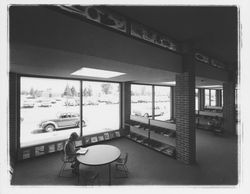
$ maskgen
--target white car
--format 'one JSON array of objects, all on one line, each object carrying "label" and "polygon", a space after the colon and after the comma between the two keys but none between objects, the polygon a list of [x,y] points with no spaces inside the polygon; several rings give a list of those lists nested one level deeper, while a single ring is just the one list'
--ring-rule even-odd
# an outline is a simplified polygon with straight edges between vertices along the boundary
[{"label": "white car", "polygon": [[43,100],[42,102],[41,100],[40,107],[51,107],[52,105],[50,100]]},{"label": "white car", "polygon": [[80,101],[76,99],[66,99],[65,104],[64,102],[65,106],[79,106],[80,105]]},{"label": "white car", "polygon": [[24,102],[23,100],[22,107],[25,108],[33,108],[34,106],[34,102],[30,100],[25,100]]},{"label": "white car", "polygon": [[[152,117],[152,111],[151,109],[153,108],[149,107],[145,106],[146,107],[142,106],[141,107],[132,111],[134,115],[139,116],[148,117]],[[159,106],[156,106],[155,109],[155,117],[164,115],[164,111],[162,109],[161,110]]]}]

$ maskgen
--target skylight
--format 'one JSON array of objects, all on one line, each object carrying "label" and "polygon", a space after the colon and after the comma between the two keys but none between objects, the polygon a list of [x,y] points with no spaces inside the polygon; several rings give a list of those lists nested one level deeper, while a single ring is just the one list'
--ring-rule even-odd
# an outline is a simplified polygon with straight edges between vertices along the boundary
[{"label": "skylight", "polygon": [[83,76],[91,77],[106,78],[110,78],[115,77],[126,74],[124,73],[113,71],[103,70],[99,69],[89,68],[84,67],[70,74],[72,75]]},{"label": "skylight", "polygon": [[197,86],[200,88],[222,88],[224,86],[220,85],[208,85],[204,86]]},{"label": "skylight", "polygon": [[175,85],[177,83],[174,81],[170,81],[168,82],[160,82],[163,84],[171,85]]}]

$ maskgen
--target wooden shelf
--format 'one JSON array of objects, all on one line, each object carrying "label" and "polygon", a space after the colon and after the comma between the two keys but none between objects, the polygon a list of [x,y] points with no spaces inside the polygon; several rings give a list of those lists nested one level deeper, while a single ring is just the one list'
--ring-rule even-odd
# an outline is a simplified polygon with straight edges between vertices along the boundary
[{"label": "wooden shelf", "polygon": [[149,134],[148,135],[149,132],[148,131],[143,129],[144,128],[139,128],[135,126],[130,126],[130,132],[135,133],[146,138],[148,138]]},{"label": "wooden shelf", "polygon": [[150,148],[163,154],[171,157],[175,157],[175,138],[165,136],[162,134],[158,134],[156,133],[152,130],[130,125],[130,133],[127,137],[135,142]]},{"label": "wooden shelf", "polygon": [[170,145],[175,147],[176,145],[175,138],[166,136],[166,135],[156,133],[153,131],[151,131],[150,134],[150,139],[154,139],[152,140],[158,141],[164,144]]}]

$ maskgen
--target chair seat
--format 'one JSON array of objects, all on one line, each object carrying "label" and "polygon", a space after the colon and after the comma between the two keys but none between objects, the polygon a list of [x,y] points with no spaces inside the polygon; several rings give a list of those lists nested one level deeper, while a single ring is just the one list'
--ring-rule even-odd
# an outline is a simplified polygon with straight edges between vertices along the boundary
[{"label": "chair seat", "polygon": [[118,158],[116,161],[116,163],[124,163],[124,159],[122,158]]},{"label": "chair seat", "polygon": [[119,172],[120,176],[116,176],[116,178],[127,178],[128,176],[128,169],[126,165],[128,158],[128,153],[126,153],[124,158],[119,158],[115,163],[116,170]]}]

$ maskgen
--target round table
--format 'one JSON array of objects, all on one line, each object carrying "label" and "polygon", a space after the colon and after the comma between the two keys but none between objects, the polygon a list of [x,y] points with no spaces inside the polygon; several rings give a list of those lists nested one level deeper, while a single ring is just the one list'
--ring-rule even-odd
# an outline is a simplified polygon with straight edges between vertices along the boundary
[{"label": "round table", "polygon": [[119,158],[121,153],[119,149],[117,147],[110,145],[106,145],[102,144],[100,145],[95,145],[87,147],[88,151],[85,155],[78,155],[77,158],[78,161],[83,164],[91,166],[97,166],[109,164],[109,185],[111,185],[111,163]]}]

